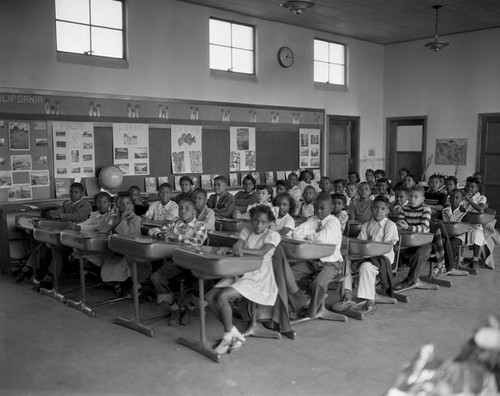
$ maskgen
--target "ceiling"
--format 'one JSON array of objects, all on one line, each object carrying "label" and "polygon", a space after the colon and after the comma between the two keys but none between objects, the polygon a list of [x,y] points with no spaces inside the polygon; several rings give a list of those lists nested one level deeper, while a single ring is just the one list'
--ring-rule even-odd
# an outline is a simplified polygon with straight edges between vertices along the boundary
[{"label": "ceiling", "polygon": [[279,6],[282,0],[181,0],[188,2],[259,18],[356,38],[376,43],[385,44],[429,38],[434,35],[435,12],[432,6],[438,4],[444,6],[439,11],[439,36],[444,35],[491,28],[500,26],[500,0],[315,0],[316,6],[299,16]]}]

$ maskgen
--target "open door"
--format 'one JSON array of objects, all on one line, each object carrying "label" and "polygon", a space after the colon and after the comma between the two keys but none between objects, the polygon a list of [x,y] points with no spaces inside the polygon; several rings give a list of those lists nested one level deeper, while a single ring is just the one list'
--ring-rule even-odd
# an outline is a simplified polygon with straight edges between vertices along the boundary
[{"label": "open door", "polygon": [[350,171],[356,172],[359,171],[359,127],[360,121],[359,117],[344,116],[328,115],[328,130],[327,139],[328,155],[327,174],[332,180],[341,178],[346,179]]}]

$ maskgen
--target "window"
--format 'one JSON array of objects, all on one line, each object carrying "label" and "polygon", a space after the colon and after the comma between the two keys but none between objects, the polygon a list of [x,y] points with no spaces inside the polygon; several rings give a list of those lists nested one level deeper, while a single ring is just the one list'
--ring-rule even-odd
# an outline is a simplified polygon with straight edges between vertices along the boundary
[{"label": "window", "polygon": [[249,74],[254,74],[254,28],[251,26],[228,22],[210,18],[210,25],[209,37],[210,47],[210,69]]},{"label": "window", "polygon": [[57,51],[115,58],[124,58],[124,42],[123,13],[124,3],[120,0],[55,0],[56,20],[56,29]]},{"label": "window", "polygon": [[323,83],[339,85],[346,85],[346,45],[322,40],[314,39],[314,81]]}]

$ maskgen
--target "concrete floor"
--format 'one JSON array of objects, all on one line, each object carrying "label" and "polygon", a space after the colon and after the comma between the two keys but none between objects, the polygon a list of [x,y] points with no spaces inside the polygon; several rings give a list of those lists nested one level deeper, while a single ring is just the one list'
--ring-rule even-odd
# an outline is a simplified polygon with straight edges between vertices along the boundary
[{"label": "concrete floor", "polygon": [[[92,319],[53,300],[33,292],[28,284],[15,285],[11,279],[0,278],[0,395],[220,395],[381,395],[394,380],[402,364],[415,354],[419,346],[425,343],[436,343],[440,356],[453,357],[479,324],[484,323],[489,314],[500,315],[500,272],[482,269],[477,277],[452,278],[455,287],[431,291],[410,291],[410,304],[380,305],[377,313],[363,321],[349,319],[347,323],[316,321],[295,326],[299,337],[294,341],[284,338],[277,340],[250,338],[241,351],[223,357],[221,363],[216,363],[174,342],[178,336],[197,337],[198,317],[187,327],[169,328],[165,321],[154,323],[155,337],[151,338],[111,323],[111,319],[118,314],[129,316],[132,311],[131,302],[124,302],[97,308],[97,317]],[[208,319],[208,337],[213,340],[221,336],[221,326],[209,314]],[[144,317],[159,315],[155,304],[141,304]],[[496,249],[496,262],[500,264],[500,250]]]}]

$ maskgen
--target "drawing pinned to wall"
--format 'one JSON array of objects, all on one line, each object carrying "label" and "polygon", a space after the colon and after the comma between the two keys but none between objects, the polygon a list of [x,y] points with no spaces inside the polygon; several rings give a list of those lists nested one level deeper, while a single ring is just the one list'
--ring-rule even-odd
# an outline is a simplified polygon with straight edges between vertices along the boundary
[{"label": "drawing pinned to wall", "polygon": [[117,166],[121,170],[124,175],[148,175],[150,172],[149,165],[149,128],[148,124],[113,123],[113,164]]},{"label": "drawing pinned to wall", "polygon": [[230,171],[234,172],[237,171],[241,171],[256,170],[256,157],[255,128],[237,127],[230,127]]},{"label": "drawing pinned to wall", "polygon": [[229,181],[230,187],[237,187],[239,186],[238,177],[238,173],[230,173],[229,176]]},{"label": "drawing pinned to wall", "polygon": [[50,184],[49,175],[49,171],[47,170],[44,170],[40,171],[32,171],[30,172],[30,176],[31,186],[37,187],[44,186],[49,186]]},{"label": "drawing pinned to wall", "polygon": [[9,149],[14,151],[19,150],[30,150],[30,125],[28,122],[24,123],[20,122],[9,122]]},{"label": "drawing pinned to wall", "polygon": [[456,138],[454,139],[436,139],[436,144],[435,165],[466,165],[467,161],[467,138]]},{"label": "drawing pinned to wall", "polygon": [[11,167],[12,171],[22,171],[31,170],[32,168],[31,155],[12,155],[11,158]]},{"label": "drawing pinned to wall", "polygon": [[252,175],[256,181],[257,184],[261,184],[260,172],[252,172]]},{"label": "drawing pinned to wall", "polygon": [[172,125],[171,134],[172,157],[173,173],[199,173],[203,172],[202,155],[202,126],[184,125]]},{"label": "drawing pinned to wall", "polygon": [[157,184],[156,177],[146,177],[145,180],[145,192],[148,194],[156,194],[158,190],[157,189]]},{"label": "drawing pinned to wall", "polygon": [[9,171],[0,171],[0,188],[10,188],[12,184],[12,173]]},{"label": "drawing pinned to wall", "polygon": [[265,178],[266,184],[273,184],[275,183],[274,172],[272,171],[266,171],[265,174]]},{"label": "drawing pinned to wall", "polygon": [[32,188],[30,184],[22,184],[18,185],[12,185],[10,190],[8,194],[8,199],[9,201],[30,200],[32,199]]},{"label": "drawing pinned to wall", "polygon": [[313,170],[314,180],[315,180],[319,182],[319,181],[321,178],[321,173],[320,169],[313,169],[312,172]]},{"label": "drawing pinned to wall", "polygon": [[285,180],[286,178],[285,171],[277,171],[276,174],[277,180]]},{"label": "drawing pinned to wall", "polygon": [[211,179],[211,175],[201,175],[201,185],[203,189],[208,190],[212,188]]},{"label": "drawing pinned to wall", "polygon": [[69,194],[71,182],[71,179],[67,178],[55,178],[56,193],[56,197],[59,198],[69,198]]}]

